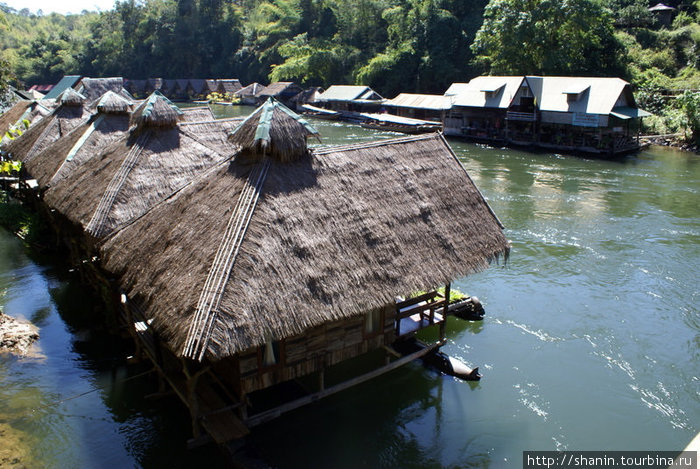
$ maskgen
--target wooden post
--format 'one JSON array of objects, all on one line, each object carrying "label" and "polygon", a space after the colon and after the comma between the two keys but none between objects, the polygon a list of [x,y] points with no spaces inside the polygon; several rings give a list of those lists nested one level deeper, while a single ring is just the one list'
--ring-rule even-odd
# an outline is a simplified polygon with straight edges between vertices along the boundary
[{"label": "wooden post", "polygon": [[193,373],[191,373],[188,367],[188,363],[182,358],[182,369],[186,379],[186,387],[188,406],[190,411],[193,436],[195,439],[201,437],[201,431],[199,423],[200,414],[199,409],[199,403],[196,394],[197,380],[198,382],[199,377],[207,371],[207,366]]},{"label": "wooden post", "polygon": [[319,371],[318,380],[318,385],[319,391],[321,391],[325,390],[325,369],[323,368]]},{"label": "wooden post", "polygon": [[448,314],[449,300],[450,296],[451,284],[452,283],[448,282],[445,287],[445,303],[443,309],[443,320],[440,324],[439,333],[440,341],[443,342],[445,341],[446,333],[446,325]]}]

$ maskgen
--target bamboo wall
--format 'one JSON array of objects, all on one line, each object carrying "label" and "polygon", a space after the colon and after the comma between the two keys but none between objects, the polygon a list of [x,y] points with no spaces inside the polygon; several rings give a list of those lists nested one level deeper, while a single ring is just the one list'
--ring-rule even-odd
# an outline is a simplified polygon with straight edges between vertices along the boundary
[{"label": "bamboo wall", "polygon": [[280,342],[279,351],[279,363],[268,367],[263,366],[264,347],[253,348],[238,355],[241,390],[245,394],[258,390],[295,378],[301,377],[316,372],[345,360],[356,357],[394,341],[395,305],[389,305],[383,309],[381,316],[381,326],[377,332],[370,334],[365,332],[366,315],[338,321],[314,328],[305,334],[286,339]]}]

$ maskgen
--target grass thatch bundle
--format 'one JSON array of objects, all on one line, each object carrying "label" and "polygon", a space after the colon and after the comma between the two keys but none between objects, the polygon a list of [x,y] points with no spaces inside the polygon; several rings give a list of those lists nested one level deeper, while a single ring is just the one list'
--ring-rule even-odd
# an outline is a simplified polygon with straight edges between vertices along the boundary
[{"label": "grass thatch bundle", "polygon": [[198,140],[205,145],[226,156],[232,155],[236,150],[235,146],[228,142],[228,138],[239,125],[243,122],[243,118],[229,118],[225,119],[213,119],[204,121],[192,122],[185,121],[180,123],[179,127],[181,131],[194,139]]},{"label": "grass thatch bundle", "polygon": [[0,116],[0,138],[2,138],[8,130],[16,124],[29,109],[32,105],[32,101],[26,100],[18,100]]},{"label": "grass thatch bundle", "polygon": [[255,164],[238,157],[213,169],[104,242],[102,253],[105,267],[120,278],[121,286],[176,353],[183,354],[193,323],[210,319],[196,317],[198,303],[237,205],[251,173],[264,164],[270,164],[259,198],[215,309],[209,336],[198,338],[207,358],[216,360],[264,344],[269,338],[280,339],[299,335],[316,326],[357,315],[393,302],[396,296],[427,289],[486,268],[491,260],[507,254],[510,247],[495,216],[441,135],[437,134],[315,151],[290,163],[273,160]]},{"label": "grass thatch bundle", "polygon": [[285,162],[297,160],[307,153],[307,138],[311,136],[318,136],[318,132],[305,120],[282,104],[270,97],[265,103],[248,116],[230,137],[231,142],[240,147],[242,153],[255,159],[259,159],[265,156],[270,156],[280,161]]},{"label": "grass thatch bundle", "polygon": [[95,105],[96,109],[100,113],[127,114],[131,112],[134,102],[122,96],[110,90],[96,100]]},{"label": "grass thatch bundle", "polygon": [[183,113],[177,106],[159,92],[155,90],[150,96],[139,105],[132,115],[132,123],[140,127],[173,127],[181,120]]}]

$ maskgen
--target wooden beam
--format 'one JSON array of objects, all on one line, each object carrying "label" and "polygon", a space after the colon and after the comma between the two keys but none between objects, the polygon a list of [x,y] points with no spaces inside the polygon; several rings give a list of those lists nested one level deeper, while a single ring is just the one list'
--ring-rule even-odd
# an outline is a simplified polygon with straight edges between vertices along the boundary
[{"label": "wooden beam", "polygon": [[292,401],[272,409],[261,412],[248,418],[245,422],[246,426],[251,427],[261,424],[274,419],[285,413],[352,387],[379,376],[402,366],[429,353],[440,346],[437,344],[433,344],[423,349],[389,363],[389,364],[374,370],[318,392]]}]

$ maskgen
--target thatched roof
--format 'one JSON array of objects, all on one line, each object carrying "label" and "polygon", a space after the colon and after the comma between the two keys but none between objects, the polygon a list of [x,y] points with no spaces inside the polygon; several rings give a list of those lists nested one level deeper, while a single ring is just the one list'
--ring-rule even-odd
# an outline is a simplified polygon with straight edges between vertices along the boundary
[{"label": "thatched roof", "polygon": [[0,137],[4,136],[10,127],[14,126],[30,108],[33,102],[29,100],[18,100],[0,116]]},{"label": "thatched roof", "polygon": [[116,92],[109,90],[103,95],[96,100],[92,103],[99,113],[127,114],[130,113],[134,104],[132,100],[128,99],[121,94],[117,94]]},{"label": "thatched roof", "polygon": [[290,97],[295,95],[300,92],[303,91],[301,87],[295,83],[291,82],[283,82],[279,81],[281,82],[276,82],[269,85],[259,92],[258,96],[263,97],[279,97],[286,96]]},{"label": "thatched roof", "polygon": [[63,179],[52,182],[44,194],[45,202],[81,227],[90,235],[98,239],[109,234],[142,215],[160,201],[174,193],[203,171],[225,158],[216,149],[223,137],[220,130],[207,132],[201,127],[195,135],[177,125],[173,127],[135,127],[128,134],[74,168]]},{"label": "thatched roof", "polygon": [[243,88],[242,85],[238,79],[218,79],[218,91],[221,93],[230,93],[232,94]]},{"label": "thatched roof", "polygon": [[65,106],[82,106],[87,100],[86,96],[78,92],[72,88],[68,88],[60,94],[56,99],[59,104]]},{"label": "thatched roof", "polygon": [[207,146],[226,156],[232,155],[237,148],[229,142],[228,138],[239,125],[243,122],[244,118],[236,117],[238,118],[217,119],[213,119],[206,121],[181,122],[178,127],[188,135],[198,139],[202,137],[201,141]]},{"label": "thatched roof", "polygon": [[143,94],[146,90],[146,80],[138,79],[126,79],[124,85],[127,90],[132,94]]},{"label": "thatched roof", "polygon": [[87,101],[91,102],[99,98],[109,91],[117,94],[128,100],[134,99],[124,87],[124,80],[120,77],[113,77],[111,78],[83,78],[81,81],[81,85],[80,92],[86,97]]},{"label": "thatched roof", "polygon": [[[54,141],[67,134],[90,117],[90,112],[87,106],[83,105],[77,106],[70,104],[61,104],[48,115],[32,125],[19,137],[5,145],[4,149],[16,159],[26,163]],[[68,99],[72,101],[72,93],[77,93],[69,88],[63,94],[67,93]]]},{"label": "thatched roof", "polygon": [[240,97],[255,97],[259,96],[262,91],[265,87],[257,82],[246,86],[236,91],[233,95]]},{"label": "thatched roof", "polygon": [[[356,316],[393,302],[397,296],[423,290],[487,268],[490,261],[508,253],[509,245],[494,214],[440,133],[357,145],[317,150],[290,164],[269,159],[256,165],[241,157],[219,165],[103,243],[102,253],[105,268],[117,275],[131,303],[141,308],[175,353],[194,358],[220,359],[263,344],[267,338],[279,339],[294,336],[325,323]],[[203,290],[213,272],[227,280],[218,288]],[[242,217],[251,216],[246,230],[228,231]],[[238,256],[230,256],[219,249],[235,247]],[[202,324],[209,333],[200,333]]]},{"label": "thatched roof", "polygon": [[98,113],[63,137],[54,142],[25,164],[28,171],[37,181],[41,188],[55,183],[73,172],[75,168],[97,155],[111,144],[128,134],[130,117],[128,114],[110,113],[100,111],[98,106]]},{"label": "thatched roof", "polygon": [[158,91],[155,91],[136,108],[132,114],[132,123],[142,127],[174,127],[182,118],[183,112],[172,102]]},{"label": "thatched roof", "polygon": [[266,102],[246,118],[243,122],[229,138],[231,142],[241,148],[243,154],[259,157],[266,155],[270,156],[281,161],[291,161],[299,158],[307,153],[307,138],[313,135],[318,136],[318,132],[305,120],[271,97]]},{"label": "thatched roof", "polygon": [[180,109],[183,113],[182,120],[186,122],[192,122],[213,120],[215,118],[212,111],[210,107],[205,105],[205,106],[188,107]]}]

